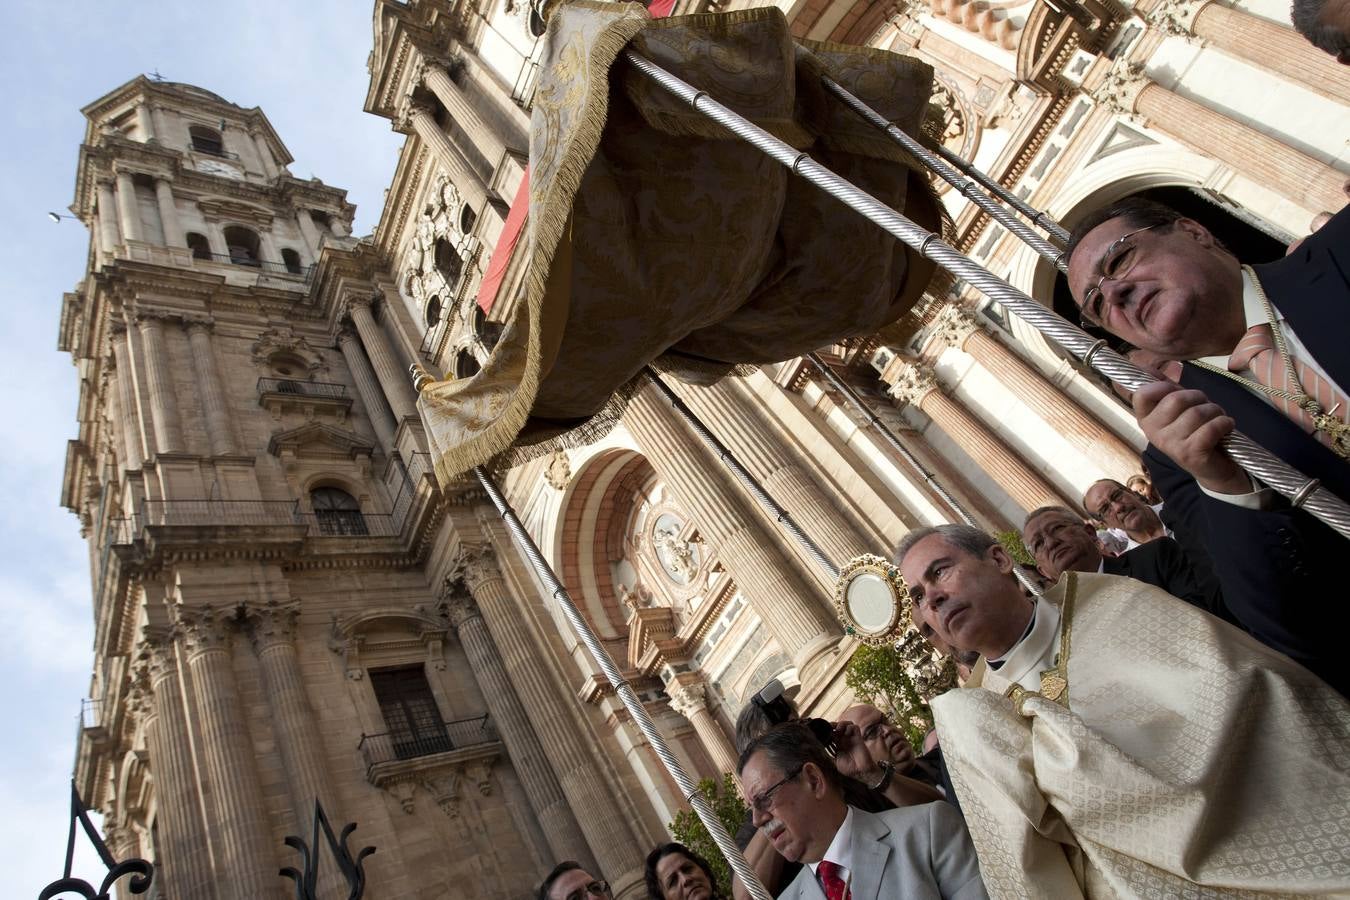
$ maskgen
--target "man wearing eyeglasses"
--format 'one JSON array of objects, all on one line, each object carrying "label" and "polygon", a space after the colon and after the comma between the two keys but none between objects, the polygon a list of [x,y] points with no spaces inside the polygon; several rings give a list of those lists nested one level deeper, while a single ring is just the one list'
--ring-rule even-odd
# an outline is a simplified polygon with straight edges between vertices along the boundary
[{"label": "man wearing eyeglasses", "polygon": [[592,875],[578,862],[569,860],[559,863],[546,877],[538,890],[538,900],[612,900],[612,895],[607,882]]},{"label": "man wearing eyeglasses", "polygon": [[953,898],[964,900],[986,897],[974,848],[959,816],[949,804],[938,801],[871,814],[848,805],[843,797],[842,777],[821,744],[801,724],[787,723],[774,728],[754,740],[740,757],[739,770],[743,791],[752,808],[753,821],[785,858],[805,865],[780,897],[795,900],[842,900],[901,897],[929,900]]},{"label": "man wearing eyeglasses", "polygon": [[1235,427],[1344,500],[1350,500],[1350,351],[1350,208],[1340,211],[1285,258],[1246,268],[1203,226],[1155,203],[1131,198],[1093,214],[1078,226],[1070,243],[1068,281],[1083,320],[1160,359],[1182,362],[1179,384],[1164,380],[1134,391],[1132,402],[1138,423],[1151,443],[1144,460],[1171,517],[1207,549],[1229,610],[1253,635],[1315,671],[1344,694],[1350,691],[1350,669],[1340,664],[1341,636],[1350,624],[1350,609],[1323,599],[1342,594],[1345,555],[1350,546],[1337,533],[1245,473],[1219,444]]}]

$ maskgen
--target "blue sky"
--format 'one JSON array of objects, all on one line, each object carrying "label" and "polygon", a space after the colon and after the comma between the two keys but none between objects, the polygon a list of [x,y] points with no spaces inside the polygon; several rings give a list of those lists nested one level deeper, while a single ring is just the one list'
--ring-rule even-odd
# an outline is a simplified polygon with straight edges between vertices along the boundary
[{"label": "blue sky", "polygon": [[[403,140],[386,122],[362,112],[374,0],[326,0],[322,3],[236,0],[226,5],[190,3],[7,0],[0,13],[0,76],[10,87],[5,141],[0,142],[0,207],[10,221],[0,247],[0,338],[6,363],[0,369],[0,446],[5,451],[0,483],[0,623],[0,676],[5,734],[0,746],[0,842],[8,858],[0,860],[5,897],[31,897],[62,872],[69,787],[80,699],[87,694],[92,657],[92,619],[87,545],[79,537],[77,519],[58,506],[66,440],[75,437],[76,378],[69,356],[55,350],[61,294],[72,289],[83,273],[89,236],[78,220],[53,224],[45,215],[71,204],[78,147],[85,127],[78,109],[137,75],[157,70],[167,79],[197,84],[245,107],[261,106],[295,159],[291,173],[347,189],[357,207],[356,234],[372,231]],[[86,876],[102,876],[82,853]]]}]

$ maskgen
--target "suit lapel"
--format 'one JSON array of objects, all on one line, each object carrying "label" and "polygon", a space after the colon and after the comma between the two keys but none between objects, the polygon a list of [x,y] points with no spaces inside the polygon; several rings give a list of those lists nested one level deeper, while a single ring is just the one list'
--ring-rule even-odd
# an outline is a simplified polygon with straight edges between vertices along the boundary
[{"label": "suit lapel", "polygon": [[1301,342],[1338,385],[1350,391],[1350,353],[1346,353],[1350,331],[1347,327],[1350,309],[1347,305],[1347,296],[1350,292],[1347,276],[1333,260],[1333,249],[1319,241],[1307,240],[1295,253],[1276,262],[1253,267],[1270,300],[1288,321]]},{"label": "suit lapel", "polygon": [[851,883],[851,900],[878,900],[882,880],[892,848],[882,840],[890,833],[890,829],[882,820],[871,814],[855,808],[852,854],[854,866]]},{"label": "suit lapel", "polygon": [[[1289,461],[1308,476],[1321,479],[1323,485],[1344,499],[1350,499],[1350,465],[1301,429],[1298,425],[1237,382],[1185,363],[1180,381],[1184,387],[1198,389],[1236,420],[1238,430],[1281,458]],[[1347,383],[1331,372],[1341,386]],[[1295,324],[1301,340],[1303,331]]]}]

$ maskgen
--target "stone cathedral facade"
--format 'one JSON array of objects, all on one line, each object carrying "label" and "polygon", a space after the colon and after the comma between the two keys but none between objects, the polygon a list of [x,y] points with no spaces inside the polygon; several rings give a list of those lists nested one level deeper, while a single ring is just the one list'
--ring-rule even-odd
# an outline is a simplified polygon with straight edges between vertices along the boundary
[{"label": "stone cathedral facade", "polygon": [[[520,292],[522,210],[511,211],[526,174],[529,117],[543,18],[522,0],[376,0],[367,110],[407,136],[373,235],[355,237],[344,191],[290,174],[288,150],[263,113],[194,86],[136,78],[87,106],[73,209],[91,231],[87,272],[63,301],[59,341],[81,380],[77,438],[69,442],[63,496],[90,544],[97,654],[76,757],[77,787],[101,811],[114,854],[155,860],[159,897],[246,900],[286,896],[278,868],[299,862],[282,838],[307,833],[317,798],[334,823],[358,822],[353,844],[379,848],[366,863],[369,898],[525,897],[554,861],[573,857],[605,874],[621,898],[641,895],[640,863],[682,803],[674,786],[477,489],[435,483],[407,367],[464,377],[478,370]],[[1144,193],[1179,205],[1252,259],[1269,258],[1346,200],[1345,130],[1317,125],[1347,121],[1350,76],[1289,29],[1283,0],[931,0],[783,0],[796,35],[903,50],[936,66],[948,145],[1063,222],[1123,195]],[[831,586],[666,404],[641,392],[618,428],[596,444],[543,457],[504,475],[506,494],[689,770],[708,777],[735,767],[730,725],[751,694],[772,676],[785,680],[805,709],[828,717],[850,702],[843,675],[853,647],[830,612]],[[999,308],[958,286],[908,346],[838,345],[827,354],[935,476],[991,530],[1013,529],[1033,506],[1077,502],[1093,479],[1136,472],[1141,436],[1112,394]],[[835,561],[889,548],[913,526],[953,520],[953,510],[803,360],[680,394]],[[949,190],[960,248],[1045,302],[1064,302],[1053,269]],[[744,6],[677,0],[675,14]],[[331,867],[320,885],[339,897]]]}]

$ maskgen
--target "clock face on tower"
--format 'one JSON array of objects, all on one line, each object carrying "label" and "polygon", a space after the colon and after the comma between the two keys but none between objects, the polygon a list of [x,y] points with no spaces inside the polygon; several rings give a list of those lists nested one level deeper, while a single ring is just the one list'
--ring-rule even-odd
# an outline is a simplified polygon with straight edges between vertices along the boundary
[{"label": "clock face on tower", "polygon": [[236,179],[243,178],[243,173],[239,168],[228,162],[216,159],[198,159],[195,164],[196,170],[204,174],[214,175]]}]

